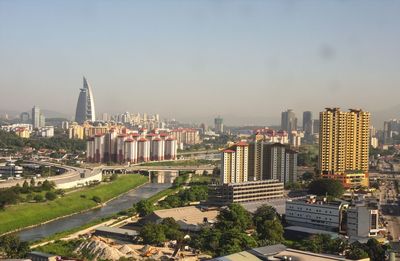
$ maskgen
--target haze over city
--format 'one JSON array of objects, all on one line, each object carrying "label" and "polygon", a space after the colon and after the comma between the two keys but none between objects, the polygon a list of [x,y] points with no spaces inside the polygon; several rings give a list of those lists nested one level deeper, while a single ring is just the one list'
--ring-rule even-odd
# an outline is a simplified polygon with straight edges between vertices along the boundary
[{"label": "haze over city", "polygon": [[[98,113],[132,111],[160,113],[164,116],[192,122],[211,122],[216,115],[224,116],[226,124],[279,124],[281,111],[292,108],[300,115],[303,110],[320,111],[326,106],[357,107],[373,112],[374,122],[397,116],[391,108],[398,108],[399,85],[400,33],[399,2],[391,1],[294,1],[96,1],[67,1],[55,3],[51,1],[0,1],[0,84],[2,92],[0,111],[4,110],[20,112],[28,110],[35,104],[45,109],[59,112],[73,118],[83,74],[93,87]],[[379,116],[380,110],[385,112],[385,118]]]}]

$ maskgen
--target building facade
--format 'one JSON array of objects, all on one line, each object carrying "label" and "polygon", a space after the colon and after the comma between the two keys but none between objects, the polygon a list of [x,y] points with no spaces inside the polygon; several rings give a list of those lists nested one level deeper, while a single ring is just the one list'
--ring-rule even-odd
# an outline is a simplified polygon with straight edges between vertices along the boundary
[{"label": "building facade", "polygon": [[175,160],[177,155],[177,147],[176,140],[171,137],[167,137],[164,135],[155,134],[151,135],[141,135],[138,133],[117,133],[113,128],[109,132],[104,134],[100,133],[88,138],[87,142],[86,153],[88,162],[101,163],[113,162],[122,164],[125,163],[129,163],[133,164],[150,161]]},{"label": "building facade", "polygon": [[87,81],[85,77],[83,77],[83,88],[80,89],[80,92],[77,104],[76,110],[75,121],[81,124],[86,121],[89,121],[94,122],[96,119],[94,100],[92,88],[91,87]]},{"label": "building facade", "polygon": [[376,236],[380,230],[379,227],[379,213],[378,209],[372,209],[365,205],[350,205],[347,211],[347,235],[350,237],[367,237]]},{"label": "building facade", "polygon": [[240,142],[235,144],[228,149],[223,151],[222,173],[221,178],[221,184],[248,182],[248,157],[249,145],[245,142]]},{"label": "building facade", "polygon": [[219,185],[215,184],[209,186],[209,200],[210,204],[215,205],[228,205],[232,203],[240,203],[257,201],[266,200],[271,200],[276,199],[283,198],[284,188],[284,184],[276,180],[265,180],[263,181],[253,181],[238,183],[221,184]]},{"label": "building facade", "polygon": [[220,117],[218,117],[214,119],[214,124],[215,132],[220,134],[224,132],[224,128],[223,119]]},{"label": "building facade", "polygon": [[289,109],[281,114],[281,129],[287,132],[288,133],[290,133],[297,130],[297,119],[295,114],[293,110]]},{"label": "building facade", "polygon": [[322,176],[326,178],[334,178],[340,180],[345,187],[368,186],[369,149],[370,140],[369,135],[370,113],[359,110],[352,109],[348,112],[344,112],[337,108],[327,108],[326,111],[320,113],[319,158],[319,168]]},{"label": "building facade", "polygon": [[342,231],[343,211],[348,207],[348,203],[341,201],[328,201],[324,198],[323,200],[317,200],[317,197],[313,195],[309,195],[307,199],[289,200],[286,201],[285,214],[285,219],[290,225],[306,227],[323,230],[339,232]]},{"label": "building facade", "polygon": [[255,141],[249,144],[248,176],[250,181],[263,180],[278,180],[285,184],[297,181],[297,152],[291,149],[289,145],[285,145],[278,143],[270,144],[261,140],[256,136]]}]

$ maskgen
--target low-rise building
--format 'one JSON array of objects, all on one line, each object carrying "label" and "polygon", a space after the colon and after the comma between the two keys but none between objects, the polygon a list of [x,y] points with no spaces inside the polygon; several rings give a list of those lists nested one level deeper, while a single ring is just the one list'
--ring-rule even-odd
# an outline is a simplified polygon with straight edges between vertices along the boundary
[{"label": "low-rise building", "polygon": [[380,230],[379,227],[379,213],[378,209],[372,209],[365,205],[350,205],[347,211],[347,235],[350,237],[367,237],[376,236]]},{"label": "low-rise building", "polygon": [[343,231],[342,225],[343,219],[343,210],[348,208],[348,203],[344,201],[337,200],[329,201],[325,198],[319,201],[315,195],[309,195],[306,199],[288,200],[286,201],[285,216],[287,223],[294,226],[300,226],[324,230],[331,231]]},{"label": "low-rise building", "polygon": [[[236,261],[249,260],[253,261],[270,260],[281,260],[304,261],[350,261],[350,259],[346,259],[345,257],[336,255],[330,255],[292,249],[288,248],[282,244],[276,244],[278,245],[273,245],[255,248],[245,251],[240,252],[225,256],[212,259],[212,260],[217,261]],[[363,259],[359,259],[359,261],[369,261],[369,258],[365,258]]]},{"label": "low-rise building", "polygon": [[284,188],[284,184],[276,180],[263,180],[261,181],[251,181],[239,183],[232,183],[217,185],[218,184],[213,184],[209,186],[209,203],[213,205],[228,205],[232,203],[240,203],[257,201],[268,200],[283,198]]}]

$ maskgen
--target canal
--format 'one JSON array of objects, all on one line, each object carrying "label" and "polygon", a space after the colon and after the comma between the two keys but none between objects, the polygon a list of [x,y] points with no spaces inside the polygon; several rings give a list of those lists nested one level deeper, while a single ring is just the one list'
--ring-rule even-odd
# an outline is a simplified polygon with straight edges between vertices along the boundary
[{"label": "canal", "polygon": [[170,182],[165,183],[148,183],[117,198],[109,202],[103,207],[63,218],[35,227],[20,231],[18,234],[22,241],[33,241],[42,239],[42,238],[50,236],[56,233],[72,229],[86,224],[92,221],[100,218],[107,217],[111,215],[127,209],[131,207],[133,203],[136,203],[142,199],[146,199],[159,192],[171,186]]}]

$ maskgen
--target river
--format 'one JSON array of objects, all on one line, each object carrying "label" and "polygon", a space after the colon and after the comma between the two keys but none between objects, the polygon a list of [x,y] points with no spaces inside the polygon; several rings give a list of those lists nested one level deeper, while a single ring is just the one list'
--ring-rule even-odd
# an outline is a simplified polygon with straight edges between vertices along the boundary
[{"label": "river", "polygon": [[18,234],[22,241],[35,241],[54,234],[60,232],[84,225],[92,221],[103,217],[107,217],[120,211],[125,210],[131,207],[133,203],[140,201],[141,199],[145,199],[171,186],[170,182],[163,184],[148,183],[117,198],[109,202],[103,207],[63,218],[35,227],[20,231]]}]

